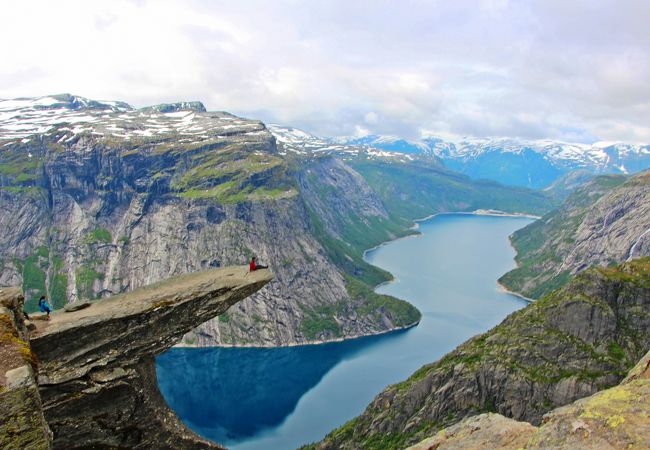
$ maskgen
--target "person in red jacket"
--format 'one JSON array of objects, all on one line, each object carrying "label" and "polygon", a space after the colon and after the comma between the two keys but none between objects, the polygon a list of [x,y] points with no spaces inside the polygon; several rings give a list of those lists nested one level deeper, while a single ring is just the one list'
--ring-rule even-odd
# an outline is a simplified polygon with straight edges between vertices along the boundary
[{"label": "person in red jacket", "polygon": [[250,261],[249,266],[250,271],[254,271],[260,269],[267,269],[268,267],[269,266],[262,265],[258,265],[256,262],[256,258],[257,257],[253,256]]}]

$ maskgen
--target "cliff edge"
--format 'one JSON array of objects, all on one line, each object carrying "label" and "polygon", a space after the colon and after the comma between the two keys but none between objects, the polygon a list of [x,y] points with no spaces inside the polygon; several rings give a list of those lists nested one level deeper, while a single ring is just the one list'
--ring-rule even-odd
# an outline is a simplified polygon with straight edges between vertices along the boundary
[{"label": "cliff edge", "polygon": [[637,449],[650,448],[650,400],[650,352],[648,352],[619,385],[555,410],[544,416],[541,426],[536,427],[526,422],[519,422],[501,415],[490,413],[472,417],[434,435],[407,450],[444,450],[478,448],[498,448],[504,450],[534,449],[567,450],[582,448],[613,449]]},{"label": "cliff edge", "polygon": [[[33,411],[42,411],[46,424],[31,424],[47,436],[47,424],[52,432],[52,448],[176,448],[210,449],[222,447],[196,435],[182,424],[164,401],[157,387],[154,357],[179,341],[183,335],[200,324],[225,312],[228,308],[259,290],[273,278],[269,270],[249,272],[247,267],[228,267],[179,276],[95,303],[74,311],[56,311],[49,322],[35,314],[29,341],[37,372],[38,393]],[[13,431],[4,433],[0,439],[17,438],[26,428],[19,424]],[[17,314],[22,314],[22,297],[13,306]],[[48,448],[48,444],[40,441],[36,448]]]}]

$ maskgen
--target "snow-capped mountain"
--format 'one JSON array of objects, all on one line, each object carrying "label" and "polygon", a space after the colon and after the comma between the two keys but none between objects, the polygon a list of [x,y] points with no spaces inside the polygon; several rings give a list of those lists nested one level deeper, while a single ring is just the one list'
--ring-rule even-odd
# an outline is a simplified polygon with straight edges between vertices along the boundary
[{"label": "snow-capped mountain", "polygon": [[486,178],[509,184],[540,188],[548,185],[563,174],[575,170],[587,170],[592,173],[631,173],[650,167],[650,145],[600,142],[593,144],[583,144],[546,140],[529,141],[509,138],[466,138],[451,140],[433,136],[427,137],[419,141],[409,141],[393,136],[383,136],[374,135],[361,138],[348,138],[336,139],[341,143],[361,143],[378,148],[408,153],[435,156],[451,169],[459,171],[475,178]]},{"label": "snow-capped mountain", "polygon": [[279,151],[282,154],[292,153],[305,156],[316,154],[332,154],[344,158],[353,157],[379,158],[403,161],[411,161],[415,158],[407,152],[390,150],[361,142],[342,142],[332,138],[319,137],[299,129],[291,127],[286,127],[275,124],[268,124],[267,127],[276,139]]},{"label": "snow-capped mountain", "polygon": [[336,139],[338,142],[357,145],[365,145],[392,151],[404,153],[422,153],[427,151],[429,147],[426,142],[415,141],[404,139],[398,136],[390,135],[370,135],[356,138],[344,138]]},{"label": "snow-capped mountain", "polygon": [[108,139],[116,139],[128,141],[171,141],[183,144],[197,143],[229,135],[235,132],[246,132],[248,136],[257,133],[265,133],[263,125],[259,122],[246,120],[224,112],[217,112],[205,114],[206,110],[200,102],[184,102],[158,105],[137,110],[124,102],[96,101],[68,94],[51,96],[8,100],[0,100],[0,149],[19,140],[25,143],[39,136],[54,137],[59,143],[68,142],[85,134]]}]

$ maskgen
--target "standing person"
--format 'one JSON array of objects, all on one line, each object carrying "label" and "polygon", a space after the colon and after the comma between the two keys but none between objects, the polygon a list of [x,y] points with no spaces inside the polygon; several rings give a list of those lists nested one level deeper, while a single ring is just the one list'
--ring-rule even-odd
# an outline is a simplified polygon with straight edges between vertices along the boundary
[{"label": "standing person", "polygon": [[52,308],[51,307],[48,303],[46,299],[46,296],[42,295],[39,300],[38,305],[41,312],[46,312],[47,314],[47,320],[50,320],[50,313],[52,312]]},{"label": "standing person", "polygon": [[262,265],[258,265],[256,262],[256,258],[257,257],[253,256],[250,261],[249,266],[250,271],[254,271],[260,269],[267,269],[268,267],[269,266]]}]

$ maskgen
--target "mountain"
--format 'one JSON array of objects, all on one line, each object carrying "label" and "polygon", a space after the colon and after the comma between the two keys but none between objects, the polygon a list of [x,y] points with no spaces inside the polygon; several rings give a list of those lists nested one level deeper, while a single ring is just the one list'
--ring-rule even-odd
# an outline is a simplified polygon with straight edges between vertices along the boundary
[{"label": "mountain", "polygon": [[412,219],[444,211],[469,211],[495,208],[506,212],[539,214],[557,203],[554,196],[519,187],[508,187],[489,180],[473,180],[467,176],[447,169],[435,156],[412,152],[406,153],[394,150],[379,149],[370,145],[371,139],[360,139],[343,144],[338,140],[318,137],[298,129],[270,125],[269,129],[276,138],[281,153],[310,157],[327,155],[341,160],[358,172],[380,198],[392,219],[406,227]]},{"label": "mountain", "polygon": [[426,137],[420,140],[411,141],[392,136],[371,135],[360,138],[343,138],[335,140],[340,144],[361,144],[379,149],[400,152],[418,157],[431,157],[443,162],[447,167],[476,179],[487,178],[506,184],[540,189],[546,187],[563,174],[576,170],[586,170],[593,174],[614,173],[624,174],[636,172],[650,167],[650,145],[601,142],[593,144],[580,144],[549,140],[538,140],[532,141],[508,138],[473,138],[449,139],[433,136]]},{"label": "mountain", "polygon": [[587,182],[570,195],[561,207],[545,215],[541,219],[514,233],[510,241],[517,252],[517,268],[504,275],[499,281],[508,288],[529,297],[538,298],[564,283],[572,274],[580,271],[591,265],[605,265],[618,263],[637,257],[650,255],[650,171],[646,170],[633,176],[609,175],[596,177]]},{"label": "mountain", "polygon": [[543,190],[556,198],[563,201],[573,192],[580,187],[590,179],[594,177],[594,174],[584,169],[578,169],[564,174],[559,177]]},{"label": "mountain", "polygon": [[398,449],[413,444],[468,417],[490,412],[539,425],[547,412],[618,384],[650,347],[650,268],[650,258],[641,258],[610,268],[592,268],[577,275],[564,287],[512,314],[491,330],[468,340],[438,361],[422,367],[407,380],[388,387],[374,399],[362,414],[331,433],[320,443],[309,445],[307,449]]},{"label": "mountain", "polygon": [[[0,102],[2,116],[0,142],[0,222],[6,231],[0,238],[0,284],[23,285],[28,311],[34,309],[37,296],[46,291],[57,309],[69,302],[99,298],[126,291],[172,276],[207,268],[244,263],[254,254],[274,268],[275,280],[267,288],[185,338],[187,343],[204,345],[213,343],[271,345],[326,340],[377,333],[417,323],[419,312],[403,301],[373,293],[361,279],[385,280],[388,275],[358,260],[349,274],[335,264],[316,237],[314,217],[325,217],[316,206],[309,206],[297,183],[299,168],[277,153],[274,139],[262,123],[219,112],[207,112],[201,103],[176,103],[137,110],[121,103],[97,102],[67,95]],[[344,166],[330,163],[329,168],[348,191],[345,200],[367,205],[363,213],[376,219],[387,215],[371,190]],[[392,238],[389,233],[374,232],[383,240]]]},{"label": "mountain", "polygon": [[[379,333],[416,324],[420,313],[404,301],[374,293],[372,287],[391,278],[389,274],[364,262],[363,250],[411,232],[412,219],[444,210],[498,209],[522,212],[546,212],[553,203],[548,195],[523,189],[512,189],[493,183],[478,183],[440,167],[435,161],[421,164],[407,155],[354,146],[326,151],[292,151],[286,142],[274,137],[263,123],[222,112],[208,112],[200,102],[182,102],[137,109],[121,102],[98,101],[67,95],[0,101],[0,223],[6,232],[0,237],[0,285],[23,285],[27,311],[34,309],[37,296],[46,291],[55,307],[87,299],[93,300],[130,290],[168,277],[207,268],[245,263],[253,254],[272,267],[276,278],[267,287],[184,338],[186,345],[230,344],[271,346],[324,341]],[[377,177],[387,177],[393,188],[382,190]]]},{"label": "mountain", "polygon": [[[389,160],[403,162],[413,161],[417,155],[410,154],[397,150],[381,148],[359,141],[342,142],[332,138],[326,138],[317,136],[296,128],[271,124],[267,127],[276,139],[280,154],[293,154],[305,156],[322,155],[330,155],[345,159],[360,157],[370,159]],[[430,161],[430,157],[425,158]]]}]

